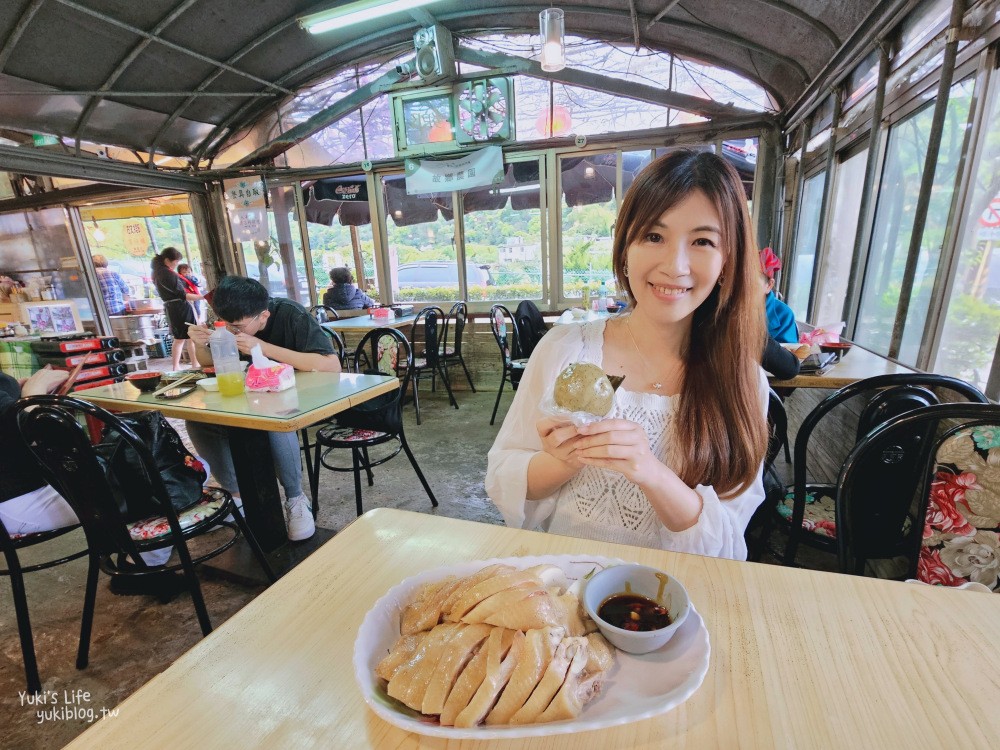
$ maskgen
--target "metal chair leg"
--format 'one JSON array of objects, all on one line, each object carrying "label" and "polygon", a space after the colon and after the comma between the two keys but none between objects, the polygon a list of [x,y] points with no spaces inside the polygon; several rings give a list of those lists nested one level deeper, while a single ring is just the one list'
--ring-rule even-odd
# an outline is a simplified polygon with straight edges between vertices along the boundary
[{"label": "metal chair leg", "polygon": [[491,418],[490,425],[494,425],[496,415],[501,398],[507,376],[506,368],[503,373],[500,387],[498,391],[497,397]]},{"label": "metal chair leg", "polygon": [[212,627],[198,579],[188,550],[182,538],[174,545],[180,559],[202,632],[206,636],[212,632]]},{"label": "metal chair leg", "polygon": [[435,497],[416,461],[402,431],[398,435],[402,446],[409,460],[434,507],[438,507],[438,502]]},{"label": "metal chair leg", "polygon": [[360,472],[361,472],[359,451],[357,448],[351,447],[352,454],[353,472],[355,485],[356,503],[357,516],[359,517],[363,514],[362,495]]},{"label": "metal chair leg", "polygon": [[373,477],[373,473],[371,469],[371,464],[367,448],[367,446],[362,446],[363,463],[367,476],[369,486],[373,486],[374,482]]},{"label": "metal chair leg", "polygon": [[310,452],[311,446],[308,436],[308,428],[303,428],[300,433],[303,443],[303,452],[305,460],[307,477],[310,485],[310,494],[314,499],[312,505],[314,520],[316,516],[316,505],[315,498],[317,493],[317,489],[315,485],[316,478],[314,476],[312,461],[312,456]]},{"label": "metal chair leg", "polygon": [[[446,374],[442,370],[442,379],[448,393],[451,404],[457,409],[459,408],[453,392],[448,381]],[[442,367],[439,363],[438,368]]]},{"label": "metal chair leg", "polygon": [[22,571],[15,554],[6,554],[6,559],[12,588],[18,631],[25,671],[28,693],[38,693],[42,690],[37,665]]},{"label": "metal chair leg", "polygon": [[419,376],[420,370],[414,369],[411,379],[413,390],[413,395],[415,410],[416,420],[417,426],[421,425],[421,423],[418,390],[419,382]]},{"label": "metal chair leg", "polygon": [[88,556],[88,569],[85,592],[84,606],[81,621],[80,639],[76,664],[77,669],[83,669],[89,664],[89,649],[91,638],[93,618],[95,607],[96,595],[99,573],[99,568],[97,556],[93,554]]},{"label": "metal chair leg", "polygon": [[[237,508],[234,501],[233,506],[232,515],[245,539],[249,545],[254,556],[260,565],[268,579],[272,583],[276,582],[277,578],[266,556],[246,522],[241,509]],[[315,501],[313,504],[315,514]]]},{"label": "metal chair leg", "polygon": [[471,376],[463,359],[460,355],[458,359],[464,371],[466,377],[471,389],[475,393],[476,391]]}]

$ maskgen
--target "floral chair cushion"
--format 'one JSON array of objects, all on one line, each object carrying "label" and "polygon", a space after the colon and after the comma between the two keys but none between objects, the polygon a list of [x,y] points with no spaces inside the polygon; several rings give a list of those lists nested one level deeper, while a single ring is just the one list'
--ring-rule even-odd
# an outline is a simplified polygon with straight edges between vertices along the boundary
[{"label": "floral chair cushion", "polygon": [[330,441],[337,442],[352,442],[372,440],[384,437],[389,433],[379,431],[361,428],[339,427],[325,428],[322,435],[324,442]]},{"label": "floral chair cushion", "polygon": [[[203,491],[202,498],[196,503],[178,512],[178,519],[181,530],[186,529],[213,515],[222,507],[226,500],[225,494],[215,489],[207,488]],[[170,528],[166,517],[160,516],[140,520],[127,525],[131,538],[136,541],[147,541],[170,534]]]},{"label": "floral chair cushion", "polygon": [[941,443],[935,458],[937,463],[929,495],[917,572],[918,579],[926,583],[957,586],[971,581],[982,584],[994,591],[1000,591],[1000,426],[981,425],[975,427],[959,429]]},{"label": "floral chair cushion", "polygon": [[[832,492],[834,488],[814,488],[814,491],[807,491],[805,513],[802,524],[803,530],[809,532],[831,538],[836,538],[835,508],[835,497],[831,494],[827,494],[827,489]],[[794,492],[789,491],[778,505],[778,513],[787,522],[791,522],[794,504]]]}]

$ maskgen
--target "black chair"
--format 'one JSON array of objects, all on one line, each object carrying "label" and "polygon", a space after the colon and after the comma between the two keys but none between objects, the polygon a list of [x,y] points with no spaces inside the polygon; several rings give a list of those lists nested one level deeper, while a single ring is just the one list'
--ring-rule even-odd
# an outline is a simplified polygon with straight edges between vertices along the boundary
[{"label": "black chair", "polygon": [[519,350],[514,351],[514,357],[529,358],[537,344],[547,331],[542,314],[536,304],[530,300],[522,300],[515,311],[514,318],[517,327]]},{"label": "black chair", "polygon": [[[844,456],[862,439],[880,424],[892,417],[939,402],[938,396],[929,389],[950,390],[960,398],[982,403],[988,400],[978,389],[959,379],[935,374],[905,373],[868,378],[842,388],[821,401],[804,419],[797,432],[794,449],[793,470],[794,481],[775,509],[789,536],[782,563],[793,566],[799,543],[836,554],[838,548],[837,531],[839,520],[836,509],[836,480],[823,482],[810,478],[809,453],[813,435],[819,435],[830,444],[838,441],[835,431],[818,428],[829,423],[824,419],[837,407],[847,403],[862,404],[854,437],[840,435]],[[891,498],[912,495],[915,487],[916,468],[922,436],[915,434],[899,445],[898,461],[869,472],[869,483],[856,491],[862,492],[870,506],[891,502]],[[894,546],[905,529],[900,528],[884,543],[888,546]],[[843,462],[842,458],[836,462],[838,475]]]},{"label": "black chair", "polygon": [[[415,459],[404,434],[402,416],[402,398],[412,375],[414,358],[410,344],[399,331],[389,328],[377,328],[367,333],[358,345],[355,355],[357,372],[391,375],[400,378],[400,386],[395,390],[340,413],[335,418],[336,423],[321,428],[317,433],[313,463],[314,478],[311,482],[313,508],[318,506],[318,478],[320,467],[354,474],[357,516],[362,515],[361,469],[366,471],[369,486],[373,485],[372,467],[382,464],[404,451],[433,506],[437,507],[438,503]],[[337,449],[351,449],[352,467],[335,466],[327,462],[327,456]],[[369,448],[393,442],[399,444],[388,456],[372,461],[367,453]]]},{"label": "black chair", "polygon": [[[463,370],[472,391],[477,392],[463,356],[462,347],[464,329],[467,325],[468,315],[467,304],[463,301],[455,303],[451,308],[445,322],[441,336],[440,356],[447,376],[448,370],[448,365],[456,362],[460,364]],[[451,326],[450,320],[454,320],[454,329],[452,346],[448,346],[448,333]],[[433,388],[433,372],[432,374],[432,390]]]},{"label": "black chair", "polygon": [[[203,635],[213,630],[193,566],[225,551],[244,535],[270,582],[276,578],[231,495],[220,488],[207,488],[186,507],[176,512],[149,448],[129,426],[106,410],[70,396],[38,396],[20,400],[16,406],[20,432],[40,465],[42,476],[63,496],[79,518],[88,543],[89,563],[77,663],[78,670],[87,667],[99,569],[114,578],[146,577],[150,574],[183,570]],[[163,515],[129,522],[118,507],[115,492],[88,434],[79,421],[84,417],[104,435],[116,435],[139,456],[151,494],[150,500]],[[186,541],[221,526],[233,532],[220,544],[192,559]],[[140,554],[173,546],[180,560],[180,564],[148,566]],[[141,487],[128,487],[128,491],[143,492]]]},{"label": "black chair", "polygon": [[767,417],[768,429],[768,443],[763,466],[763,482],[765,493],[765,499],[751,517],[744,535],[748,551],[748,560],[758,561],[763,553],[766,541],[770,537],[774,509],[784,496],[785,490],[780,478],[774,468],[774,463],[783,446],[787,457],[788,448],[787,425],[787,416],[782,399],[770,388]]},{"label": "black chair", "polygon": [[[949,585],[954,572],[935,570],[948,563],[940,548],[961,544],[963,538],[971,539],[984,530],[994,539],[1000,530],[1000,483],[987,471],[989,454],[1000,446],[1000,406],[986,403],[945,403],[920,408],[895,417],[880,425],[856,445],[841,469],[837,487],[837,513],[841,521],[838,536],[838,559],[841,571],[862,575],[869,560],[900,556],[908,558],[906,577]],[[865,488],[873,473],[895,466],[901,458],[900,447],[919,436],[910,493],[896,493],[877,504],[869,504]],[[964,494],[969,478],[975,476],[976,496]],[[957,488],[962,494],[958,498],[950,491]],[[928,514],[929,506],[937,512]]]},{"label": "black chair", "polygon": [[88,554],[88,550],[84,548],[67,556],[22,567],[17,551],[42,544],[79,528],[79,523],[49,531],[22,535],[12,535],[0,520],[0,544],[7,566],[0,574],[10,576],[15,613],[19,636],[28,692],[37,694],[41,689],[41,683],[38,671],[24,582],[23,574],[46,569],[80,558]]},{"label": "black chair", "polygon": [[[312,494],[315,494],[315,490],[312,486],[314,475],[312,464],[312,449],[314,445],[310,439],[309,432],[315,425],[300,429],[299,433],[301,440],[300,449],[303,453],[306,466],[306,475],[310,483]],[[347,368],[345,357],[345,342],[339,333],[331,329],[325,328],[322,329],[329,339],[340,362],[342,368]],[[317,511],[314,503],[312,511],[315,519]],[[332,420],[325,420],[319,424],[327,424]]]},{"label": "black chair", "polygon": [[[433,376],[440,373],[451,403],[458,410],[458,405],[450,386],[440,353],[441,344],[444,340],[439,334],[439,323],[446,320],[442,308],[429,305],[418,312],[411,327],[410,340],[411,351],[422,353],[414,358],[412,376],[413,396],[417,425],[421,424],[418,388],[421,375],[428,372]],[[432,389],[434,384],[432,379]]]},{"label": "black chair", "polygon": [[314,306],[309,309],[309,313],[320,323],[329,322],[339,320],[340,317],[336,310],[328,306],[320,304]]},{"label": "black chair", "polygon": [[[490,315],[490,323],[493,334],[501,353],[502,363],[502,377],[491,419],[490,424],[494,424],[505,382],[509,381],[515,391],[522,376],[528,360],[524,358],[512,358],[512,351],[520,353],[521,349],[518,339],[518,334],[514,319],[509,310],[501,304],[491,306]],[[512,341],[508,342],[508,332],[510,333]]]}]

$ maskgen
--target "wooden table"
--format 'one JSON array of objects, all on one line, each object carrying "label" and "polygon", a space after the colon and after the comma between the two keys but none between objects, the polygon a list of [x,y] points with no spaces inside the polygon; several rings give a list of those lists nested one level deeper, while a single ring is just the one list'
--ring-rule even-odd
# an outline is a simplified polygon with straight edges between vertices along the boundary
[{"label": "wooden table", "polygon": [[839,362],[829,368],[822,374],[800,374],[793,378],[785,380],[769,378],[771,387],[823,388],[837,389],[867,378],[886,374],[915,373],[919,371],[888,359],[881,355],[854,344],[847,354],[843,356]]},{"label": "wooden table", "polygon": [[[1000,694],[1000,596],[613,545],[381,508],[363,516],[121,704],[117,716],[96,722],[67,748],[297,748],[534,748],[580,750],[587,748],[905,748],[995,748],[1000,732],[1000,714],[995,710]],[[391,586],[422,570],[466,560],[508,556],[564,553],[604,555],[642,562],[674,573],[686,586],[710,633],[712,651],[709,672],[700,689],[682,706],[654,718],[605,730],[519,741],[445,741],[402,732],[367,710],[353,676],[353,644],[365,613]]]},{"label": "wooden table", "polygon": [[385,327],[398,329],[412,325],[416,318],[416,314],[399,317],[376,318],[365,315],[329,321],[319,324],[325,328],[331,329],[341,333],[354,332],[359,332],[363,333],[376,328]]},{"label": "wooden table", "polygon": [[267,432],[293,432],[326,419],[346,409],[398,388],[398,379],[386,376],[314,372],[296,372],[296,387],[277,393],[247,393],[237,396],[225,396],[199,388],[183,399],[163,400],[142,392],[127,382],[85,390],[73,395],[112,411],[123,412],[154,409],[169,417],[227,426],[236,475],[247,521],[264,550],[271,551],[288,541],[273,461],[260,459],[271,454]]}]

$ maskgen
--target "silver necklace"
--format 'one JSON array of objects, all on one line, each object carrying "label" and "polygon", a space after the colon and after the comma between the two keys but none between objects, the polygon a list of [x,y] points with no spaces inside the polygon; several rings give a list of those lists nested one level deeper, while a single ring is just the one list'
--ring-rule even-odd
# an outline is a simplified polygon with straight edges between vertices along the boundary
[{"label": "silver necklace", "polygon": [[[639,355],[644,365],[648,368],[651,373],[653,370],[639,348],[630,327],[630,318],[626,318],[625,323],[627,331],[635,349]],[[663,387],[661,382],[652,382],[652,389],[659,391]]]}]

